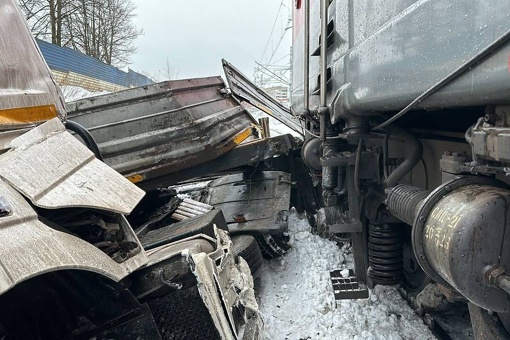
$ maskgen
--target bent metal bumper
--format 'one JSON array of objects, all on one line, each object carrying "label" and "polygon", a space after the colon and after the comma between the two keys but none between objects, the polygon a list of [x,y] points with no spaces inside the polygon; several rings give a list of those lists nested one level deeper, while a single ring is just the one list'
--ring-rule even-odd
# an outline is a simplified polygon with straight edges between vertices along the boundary
[{"label": "bent metal bumper", "polygon": [[[158,323],[163,319],[167,319],[157,327],[165,328],[165,333],[170,332],[174,337],[178,337],[181,328],[203,328],[207,325],[216,329],[218,338],[225,340],[236,339],[259,339],[263,325],[254,293],[252,276],[247,263],[240,257],[235,256],[232,247],[232,242],[226,231],[214,227],[215,239],[203,233],[146,251],[149,257],[148,265],[131,276],[135,297],[148,302]],[[180,303],[179,292],[185,295],[191,290],[198,291],[199,301],[190,298],[181,310],[173,306]],[[196,278],[190,288],[188,280],[179,281],[179,277],[187,277],[186,271]],[[200,332],[195,330],[186,331],[187,337],[191,339],[200,338]],[[172,290],[166,297],[160,294],[166,288]],[[206,319],[200,310],[206,310]],[[179,320],[186,320],[186,325],[181,324]],[[183,263],[187,269],[183,269],[179,263]],[[170,268],[181,268],[172,272]],[[161,305],[168,306],[162,310]],[[167,320],[173,317],[178,320]],[[163,283],[168,286],[163,288]]]},{"label": "bent metal bumper", "polygon": [[[263,325],[253,291],[253,280],[248,266],[243,259],[234,255],[231,241],[226,231],[214,227],[214,236],[199,235],[146,251],[123,216],[121,225],[127,237],[139,245],[130,257],[122,263],[117,263],[95,246],[73,235],[53,229],[41,221],[33,207],[28,203],[27,199],[36,206],[52,209],[75,207],[92,208],[120,213],[129,213],[143,195],[142,191],[115,171],[96,159],[86,147],[68,133],[58,119],[54,119],[13,140],[11,144],[11,149],[0,156],[0,193],[6,207],[6,214],[0,218],[0,295],[23,281],[48,272],[68,269],[94,272],[116,281],[126,278],[130,280],[143,270],[148,270],[169,258],[183,255],[189,269],[195,276],[200,297],[211,317],[214,327],[222,339],[257,339]],[[190,242],[196,239],[200,239],[198,246],[194,248]]]}]

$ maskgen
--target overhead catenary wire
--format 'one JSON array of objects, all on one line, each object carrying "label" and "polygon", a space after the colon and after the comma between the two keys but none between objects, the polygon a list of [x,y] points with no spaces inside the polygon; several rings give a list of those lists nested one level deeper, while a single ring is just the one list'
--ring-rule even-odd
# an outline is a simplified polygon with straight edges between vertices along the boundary
[{"label": "overhead catenary wire", "polygon": [[273,52],[270,58],[269,59],[268,64],[271,63],[274,57],[280,46],[286,35],[287,30],[291,28],[291,18],[289,18],[287,27],[282,31],[280,38],[276,46],[273,50]]},{"label": "overhead catenary wire", "polygon": [[283,0],[282,0],[279,7],[274,23],[270,34],[260,61],[262,63],[264,57],[267,51],[267,49],[272,40],[272,35],[273,37],[274,30],[278,22],[279,17],[281,10],[283,6]]},{"label": "overhead catenary wire", "polygon": [[[273,65],[276,63],[286,58],[290,57],[290,54],[287,52],[285,57],[281,57],[279,52],[288,35],[287,33],[292,26],[292,6],[286,5],[286,2],[290,2],[290,0],[281,0],[273,25],[258,66],[255,67],[254,77],[255,81],[258,86],[269,86],[273,85],[278,86],[282,83],[282,78],[289,78],[287,73],[291,71],[290,62],[286,65]],[[266,69],[271,69],[270,75],[262,71],[260,65],[264,65]],[[291,82],[289,79],[283,82],[284,86],[290,86]],[[277,32],[279,29],[281,32],[279,38]],[[273,59],[279,59],[275,62]],[[284,14],[288,11],[288,15]]]},{"label": "overhead catenary wire", "polygon": [[259,70],[269,76],[271,76],[279,80],[283,83],[287,85],[290,85],[290,80],[286,79],[272,71],[263,65],[257,62],[256,63],[257,65],[261,67],[268,72],[270,73],[268,74],[266,73],[259,69]]}]

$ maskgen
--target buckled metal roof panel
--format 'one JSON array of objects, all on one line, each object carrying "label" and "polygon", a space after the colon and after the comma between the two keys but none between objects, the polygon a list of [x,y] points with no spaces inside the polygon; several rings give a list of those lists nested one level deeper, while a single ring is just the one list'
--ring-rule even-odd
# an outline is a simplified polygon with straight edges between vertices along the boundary
[{"label": "buckled metal roof panel", "polygon": [[[191,167],[221,156],[245,140],[253,134],[253,126],[256,122],[240,103],[226,93],[224,81],[219,77],[211,77],[163,82],[96,97],[79,100],[68,104],[69,118],[87,128],[95,139],[106,163],[135,183],[153,179]],[[162,187],[173,183],[161,183]]]}]

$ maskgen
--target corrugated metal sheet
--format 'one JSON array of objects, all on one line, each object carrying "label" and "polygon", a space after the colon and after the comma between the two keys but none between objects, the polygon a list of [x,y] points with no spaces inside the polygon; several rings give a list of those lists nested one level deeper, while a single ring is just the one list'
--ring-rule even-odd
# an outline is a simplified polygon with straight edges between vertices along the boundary
[{"label": "corrugated metal sheet", "polygon": [[252,127],[256,122],[241,105],[224,91],[225,85],[220,77],[211,77],[163,82],[151,85],[67,103],[68,118],[86,127],[95,139],[106,163],[124,175],[145,188],[148,181],[158,186],[170,185],[164,177],[169,174],[200,164],[226,153],[252,134]]},{"label": "corrugated metal sheet", "polygon": [[131,70],[124,72],[113,66],[104,63],[97,59],[70,48],[63,48],[41,40],[36,39],[38,45],[50,69],[66,73],[70,72],[80,74],[92,78],[119,85],[127,88],[148,85],[154,83],[149,78]]}]

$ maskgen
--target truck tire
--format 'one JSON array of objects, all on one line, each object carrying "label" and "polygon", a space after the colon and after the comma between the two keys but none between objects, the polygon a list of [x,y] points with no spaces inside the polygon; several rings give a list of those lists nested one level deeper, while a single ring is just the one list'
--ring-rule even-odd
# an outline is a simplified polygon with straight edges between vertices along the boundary
[{"label": "truck tire", "polygon": [[252,275],[256,276],[258,271],[261,266],[263,262],[263,258],[262,253],[254,236],[250,235],[240,235],[232,237],[233,246],[233,250],[236,255],[242,257],[246,261],[250,268]]},{"label": "truck tire", "polygon": [[263,257],[267,259],[272,259],[280,257],[286,254],[291,247],[288,243],[288,237],[283,234],[272,235],[266,234],[268,235],[257,235],[256,239],[262,252]]}]

